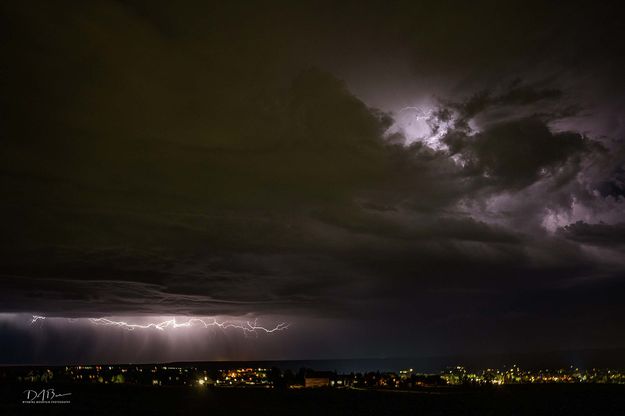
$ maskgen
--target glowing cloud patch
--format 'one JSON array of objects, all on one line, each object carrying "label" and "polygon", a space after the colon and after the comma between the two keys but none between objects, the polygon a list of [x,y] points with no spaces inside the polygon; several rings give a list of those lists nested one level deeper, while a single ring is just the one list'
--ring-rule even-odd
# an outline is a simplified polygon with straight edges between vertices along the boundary
[{"label": "glowing cloud patch", "polygon": [[388,137],[396,134],[400,134],[405,137],[407,146],[415,142],[420,142],[429,147],[435,150],[446,150],[447,146],[441,142],[442,137],[446,134],[451,125],[451,121],[440,120],[432,109],[428,109],[416,106],[407,106],[399,110],[395,116],[395,121],[385,134]]}]

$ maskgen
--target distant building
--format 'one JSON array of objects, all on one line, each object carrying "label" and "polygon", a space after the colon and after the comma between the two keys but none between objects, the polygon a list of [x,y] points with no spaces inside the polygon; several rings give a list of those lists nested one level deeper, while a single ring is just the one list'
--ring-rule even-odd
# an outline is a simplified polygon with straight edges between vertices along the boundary
[{"label": "distant building", "polygon": [[409,379],[413,374],[414,372],[412,368],[408,369],[406,369],[400,370],[399,375],[400,379],[403,380]]},{"label": "distant building", "polygon": [[330,384],[330,379],[327,377],[307,377],[305,378],[305,382],[304,384],[306,388],[323,387],[328,387]]},{"label": "distant building", "polygon": [[334,373],[330,372],[311,372],[305,375],[304,382],[304,388],[326,387],[330,387],[331,381],[334,377]]}]

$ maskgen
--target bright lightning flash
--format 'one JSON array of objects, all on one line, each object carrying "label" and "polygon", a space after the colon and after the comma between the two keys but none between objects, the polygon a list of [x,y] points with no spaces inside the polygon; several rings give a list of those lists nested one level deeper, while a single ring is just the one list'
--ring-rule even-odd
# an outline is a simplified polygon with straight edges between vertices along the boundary
[{"label": "bright lightning flash", "polygon": [[233,328],[241,330],[247,333],[260,331],[261,332],[270,333],[287,329],[289,325],[286,323],[280,323],[272,328],[268,328],[257,325],[257,320],[251,321],[246,321],[245,323],[237,322],[220,322],[213,318],[207,320],[199,318],[191,318],[186,321],[179,322],[174,318],[157,323],[141,324],[132,324],[122,321],[115,321],[105,318],[90,318],[89,321],[97,325],[116,326],[129,330],[142,329],[155,329],[163,331],[167,328],[176,328],[198,326],[203,326],[204,328],[215,327],[223,329]]},{"label": "bright lightning flash", "polygon": [[447,150],[447,145],[441,141],[452,125],[453,120],[441,120],[432,109],[427,109],[416,106],[408,106],[402,108],[397,112],[394,123],[385,133],[386,137],[398,133],[402,134],[406,140],[406,145],[410,145],[415,142],[420,142],[434,150]]},{"label": "bright lightning flash", "polygon": [[[155,323],[142,324],[130,323],[123,321],[118,321],[106,318],[88,318],[89,322],[95,325],[106,326],[116,326],[131,331],[145,329],[155,329],[161,331],[168,329],[198,327],[208,328],[213,327],[223,329],[237,329],[242,331],[246,334],[262,332],[267,333],[271,333],[285,330],[289,327],[288,323],[282,322],[272,327],[265,327],[258,324],[257,320],[241,322],[233,321],[225,321],[221,322],[214,318],[203,319],[201,318],[190,318],[185,321],[178,321],[174,318]],[[33,315],[31,324],[39,320],[45,319],[45,316]]]}]

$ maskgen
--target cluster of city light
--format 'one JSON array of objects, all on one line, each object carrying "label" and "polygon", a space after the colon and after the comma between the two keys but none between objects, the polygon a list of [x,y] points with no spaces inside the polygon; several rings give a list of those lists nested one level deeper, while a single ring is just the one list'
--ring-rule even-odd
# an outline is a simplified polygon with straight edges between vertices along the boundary
[{"label": "cluster of city light", "polygon": [[277,386],[295,389],[303,388],[326,387],[368,389],[387,389],[408,390],[448,385],[473,386],[540,384],[612,384],[625,385],[625,371],[606,368],[581,369],[574,367],[547,370],[523,370],[516,366],[503,369],[482,369],[468,370],[461,366],[452,367],[442,372],[429,374],[416,372],[412,369],[402,369],[399,373],[391,372],[370,371],[363,373],[338,373],[334,371],[317,371],[306,369],[295,374],[289,370],[282,370],[278,368],[228,368],[219,370],[185,365],[180,366],[164,365],[99,365],[79,365],[51,368],[26,366],[13,368],[3,376],[6,381],[10,379],[21,382],[39,383],[54,380],[68,382],[83,383],[164,385],[228,387],[273,388]]},{"label": "cluster of city light", "polygon": [[[169,329],[197,327],[241,330],[245,333],[272,333],[285,330],[289,327],[289,323],[281,322],[272,327],[266,327],[258,324],[258,320],[248,321],[219,321],[215,318],[197,318],[195,317],[180,321],[174,317],[172,318],[157,322],[143,324],[135,323],[130,323],[125,321],[106,318],[88,318],[88,322],[95,325],[106,326],[113,326],[125,329],[130,331],[139,330],[148,330],[152,329],[162,331]],[[39,315],[32,315],[31,325],[40,320],[47,319],[43,316]]]}]

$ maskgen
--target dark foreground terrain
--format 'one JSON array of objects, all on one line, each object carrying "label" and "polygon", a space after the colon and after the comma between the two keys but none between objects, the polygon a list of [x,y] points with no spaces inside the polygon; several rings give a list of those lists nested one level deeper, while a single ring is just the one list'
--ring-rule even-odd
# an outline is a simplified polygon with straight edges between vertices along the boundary
[{"label": "dark foreground terrain", "polygon": [[141,414],[164,415],[182,414],[191,415],[426,415],[625,415],[625,385],[522,385],[475,389],[447,389],[406,392],[350,390],[293,390],[285,391],[266,389],[218,389],[182,387],[151,387],[128,385],[44,385],[39,388],[55,387],[56,393],[72,393],[69,404],[23,404],[24,389],[33,389],[32,385],[9,384],[0,386],[0,415],[48,414],[113,415]]}]

